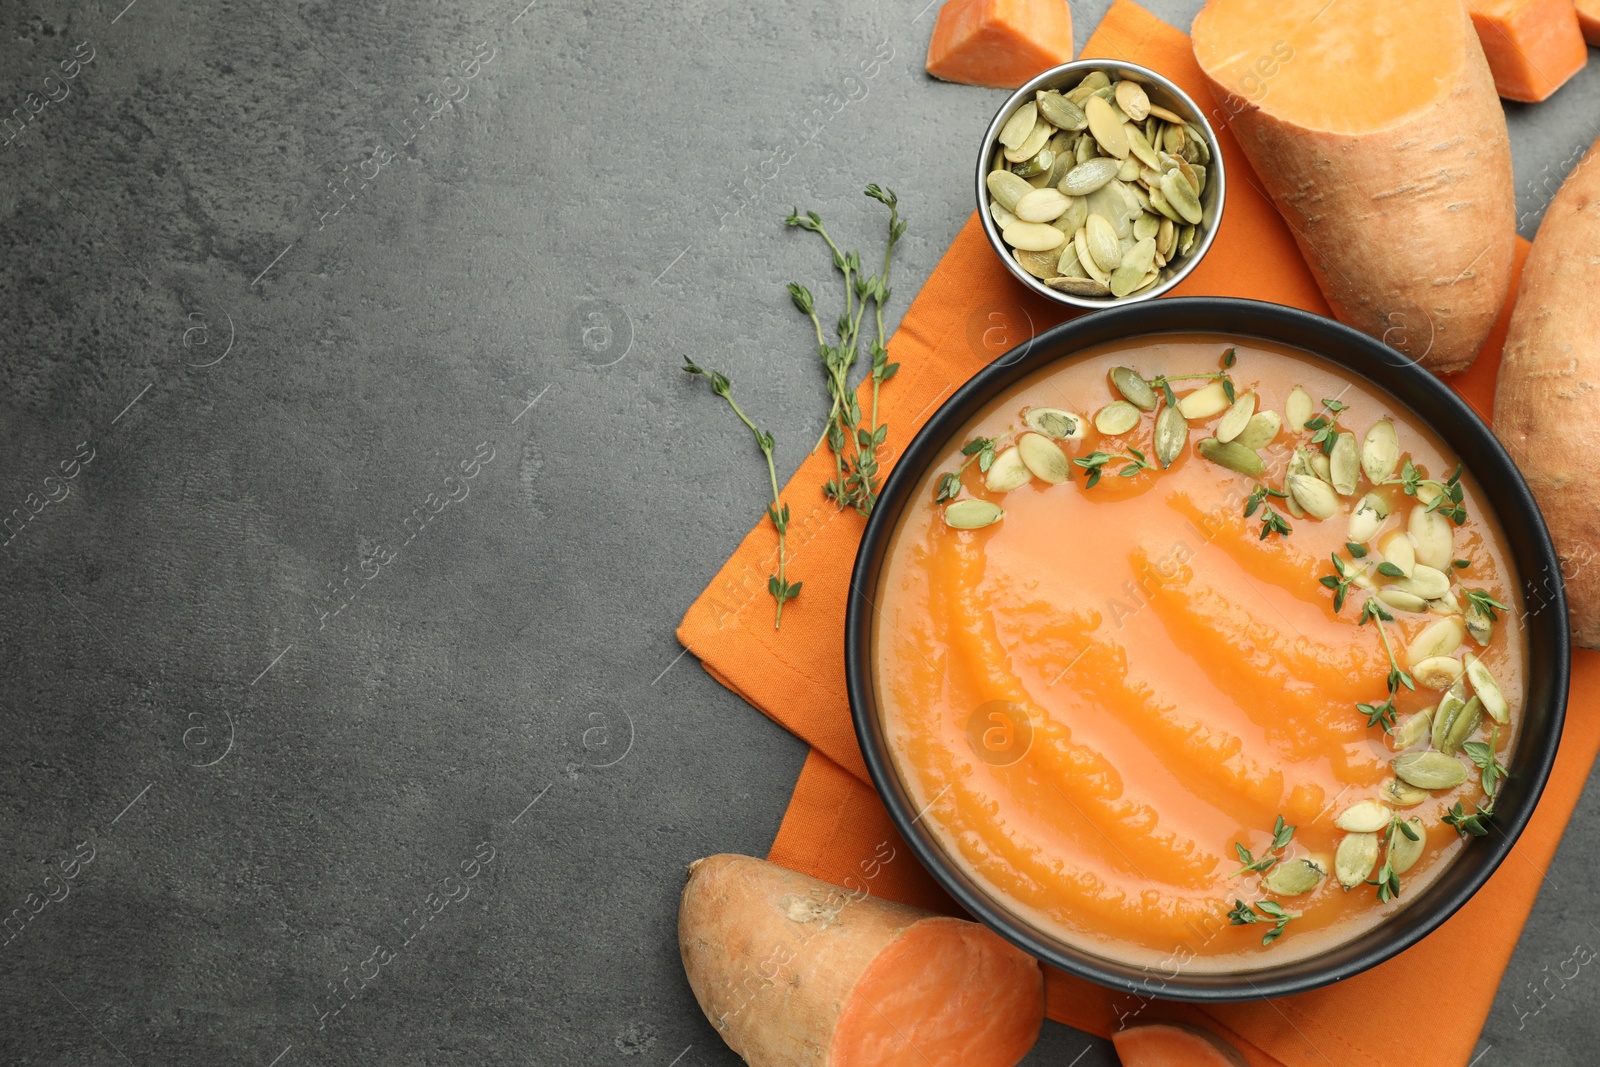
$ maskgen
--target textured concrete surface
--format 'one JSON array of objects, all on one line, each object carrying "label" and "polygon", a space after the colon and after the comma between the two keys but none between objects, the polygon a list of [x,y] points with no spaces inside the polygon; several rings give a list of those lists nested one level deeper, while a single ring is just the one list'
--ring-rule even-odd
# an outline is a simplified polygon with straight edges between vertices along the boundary
[{"label": "textured concrete surface", "polygon": [[[817,208],[850,240],[875,241],[880,218],[858,191],[869,180],[897,187],[911,222],[898,268],[898,314],[969,212],[968,154],[1002,94],[929,82],[919,68],[933,16],[923,0],[882,4],[476,0],[390,3],[10,0],[0,9],[0,112],[30,116],[0,157],[0,485],[12,514],[0,566],[0,914],[11,916],[0,952],[0,1054],[14,1064],[727,1064],[734,1060],[696,1010],[676,962],[673,907],[686,861],[714,850],[762,853],[777,827],[804,748],[707,677],[672,638],[680,614],[761,510],[764,474],[741,429],[676,371],[685,354],[728,370],[746,406],[777,434],[781,474],[793,469],[822,419],[822,386],[782,282],[827,276],[813,240],[778,225],[793,202]],[[1575,946],[1598,943],[1594,790],[1579,810],[1481,1041],[1483,1063],[1589,1063],[1599,1034],[1591,969],[1570,978]],[[1547,104],[1511,116],[1526,233],[1574,150],[1600,133],[1600,64]],[[1030,1064],[1109,1064],[1108,1046],[1052,1025]],[[1081,42],[1106,4],[1075,6]],[[1197,5],[1169,1],[1157,11],[1182,26]]]}]

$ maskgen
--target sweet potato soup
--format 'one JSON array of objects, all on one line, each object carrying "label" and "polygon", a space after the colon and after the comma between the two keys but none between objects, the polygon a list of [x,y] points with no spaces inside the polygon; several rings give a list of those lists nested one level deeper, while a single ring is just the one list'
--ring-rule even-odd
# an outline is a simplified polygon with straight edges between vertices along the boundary
[{"label": "sweet potato soup", "polygon": [[1031,924],[1094,953],[1139,965],[1222,972],[1272,965],[1313,954],[1378,924],[1426,887],[1488,825],[1521,717],[1525,658],[1517,580],[1497,523],[1472,476],[1412,412],[1368,382],[1309,354],[1257,340],[1164,334],[1093,351],[1039,372],[984,409],[926,477],[895,533],[873,624],[876,687],[895,765],[943,848],[997,899]]}]

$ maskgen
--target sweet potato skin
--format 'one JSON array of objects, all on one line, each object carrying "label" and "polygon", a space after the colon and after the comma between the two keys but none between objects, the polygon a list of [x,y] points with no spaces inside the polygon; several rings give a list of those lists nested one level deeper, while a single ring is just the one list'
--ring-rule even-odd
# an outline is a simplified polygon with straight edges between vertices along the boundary
[{"label": "sweet potato skin", "polygon": [[1548,207],[1525,266],[1499,372],[1494,407],[1494,427],[1535,494],[1562,560],[1574,644],[1600,649],[1600,478],[1590,458],[1600,441],[1600,142],[1596,142],[1572,171]]},{"label": "sweet potato skin", "polygon": [[[680,905],[679,942],[688,980],[700,1006],[729,1047],[753,1067],[867,1067],[855,1056],[840,1052],[839,1025],[863,1013],[852,993],[895,975],[882,969],[911,938],[938,939],[951,935],[980,943],[986,959],[1026,970],[1030,986],[1028,995],[998,1006],[971,988],[953,988],[949,999],[959,1011],[977,993],[978,1017],[1015,1011],[1007,1048],[1001,1055],[960,1056],[959,1062],[1013,1065],[1032,1046],[1043,1018],[1043,979],[1037,963],[983,927],[892,902],[858,895],[755,858],[718,854],[692,864]],[[908,1058],[942,1067],[958,1062],[937,1046],[903,1050]]]},{"label": "sweet potato skin", "polygon": [[1247,1061],[1221,1038],[1197,1027],[1178,1023],[1150,1023],[1114,1032],[1111,1040],[1124,1067],[1248,1067]]},{"label": "sweet potato skin", "polygon": [[[1212,0],[1194,21],[1196,55],[1224,109],[1236,112],[1231,129],[1274,204],[1290,226],[1305,259],[1336,316],[1438,374],[1463,370],[1475,360],[1509,292],[1515,241],[1515,198],[1507,126],[1493,80],[1466,9],[1458,74],[1450,91],[1422,112],[1376,132],[1352,135],[1307,129],[1275,116],[1263,102],[1243,100],[1208,69],[1201,43],[1206,31],[1206,10],[1227,0]],[[1428,57],[1444,69],[1451,57]]]}]

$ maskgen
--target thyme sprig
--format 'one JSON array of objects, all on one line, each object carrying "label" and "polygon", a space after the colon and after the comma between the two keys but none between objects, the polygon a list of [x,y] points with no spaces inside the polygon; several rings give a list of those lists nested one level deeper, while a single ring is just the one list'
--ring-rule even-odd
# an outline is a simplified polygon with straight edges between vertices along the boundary
[{"label": "thyme sprig", "polygon": [[[867,186],[863,194],[890,208],[882,273],[874,276],[863,272],[859,251],[842,252],[815,211],[793,212],[784,223],[817,234],[824,241],[843,280],[845,305],[835,327],[836,343],[828,344],[810,290],[796,282],[787,283],[792,302],[812,323],[831,403],[824,429],[813,451],[826,441],[834,457],[835,476],[824,484],[824,491],[841,509],[849,507],[869,516],[878,498],[880,469],[876,451],[888,437],[887,425],[879,422],[878,405],[882,384],[894,376],[900,365],[889,362],[883,308],[891,293],[888,283],[893,251],[908,224],[899,217],[897,196],[893,191],[874,184]],[[869,304],[873,307],[876,335],[867,348],[870,356],[871,403],[867,424],[863,426],[860,405],[850,379],[859,354],[862,323]]]},{"label": "thyme sprig", "polygon": [[1356,709],[1366,717],[1368,727],[1381,726],[1386,734],[1391,733],[1397,717],[1395,701],[1401,687],[1415,691],[1415,684],[1410,674],[1400,667],[1385,627],[1383,623],[1395,621],[1375,597],[1370,597],[1364,602],[1358,625],[1364,625],[1370,620],[1375,622],[1380,639],[1390,664],[1387,680],[1388,695],[1383,704],[1357,703]]},{"label": "thyme sprig", "polygon": [[1508,768],[1499,762],[1496,755],[1498,725],[1491,728],[1490,740],[1486,742],[1470,741],[1463,744],[1463,750],[1480,772],[1480,782],[1489,804],[1489,811],[1492,813],[1500,782],[1511,775]]},{"label": "thyme sprig", "polygon": [[1384,861],[1375,878],[1368,878],[1366,882],[1377,887],[1377,897],[1380,903],[1385,903],[1401,894],[1401,884],[1399,875],[1393,868],[1393,844],[1396,833],[1402,833],[1413,842],[1421,840],[1421,835],[1400,816],[1394,816],[1387,831],[1384,848]]},{"label": "thyme sprig", "polygon": [[1147,458],[1145,452],[1130,446],[1126,453],[1109,453],[1097,450],[1087,456],[1074,458],[1071,463],[1087,471],[1085,488],[1093,488],[1099,481],[1108,464],[1121,460],[1125,463],[1117,473],[1121,477],[1132,477],[1145,470],[1153,469],[1153,465]]},{"label": "thyme sprig", "polygon": [[1337,420],[1340,413],[1347,409],[1348,405],[1336,399],[1323,398],[1324,413],[1319,413],[1305,423],[1304,428],[1314,431],[1310,442],[1320,448],[1325,455],[1331,455],[1337,441],[1340,431]]},{"label": "thyme sprig", "polygon": [[965,443],[960,452],[966,458],[956,471],[943,474],[937,484],[935,503],[943,503],[954,498],[961,490],[961,476],[972,463],[978,462],[980,472],[987,472],[995,460],[998,439],[979,437]]},{"label": "thyme sprig", "polygon": [[1289,913],[1281,905],[1274,901],[1257,901],[1254,906],[1254,910],[1242,900],[1236,899],[1234,907],[1227,913],[1231,925],[1248,925],[1267,922],[1273,923],[1273,928],[1265,933],[1262,939],[1263,946],[1269,945],[1284,933],[1285,929],[1290,921],[1302,916],[1298,913]]},{"label": "thyme sprig", "polygon": [[1172,382],[1195,380],[1220,380],[1223,386],[1224,392],[1230,404],[1235,401],[1235,386],[1228,371],[1233,367],[1236,361],[1236,349],[1228,348],[1219,359],[1221,370],[1216,372],[1196,373],[1180,375],[1159,375],[1145,381],[1151,388],[1162,392],[1168,404],[1176,406],[1178,401],[1170,386]]},{"label": "thyme sprig", "polygon": [[1270,498],[1288,499],[1288,493],[1271,487],[1263,483],[1257,486],[1250,494],[1244,506],[1243,514],[1246,519],[1252,517],[1259,508],[1262,513],[1261,528],[1258,539],[1263,541],[1274,532],[1287,537],[1292,531],[1292,527],[1284,516],[1266,502]]},{"label": "thyme sprig", "polygon": [[1485,591],[1480,589],[1464,589],[1464,594],[1469,602],[1471,608],[1486,616],[1492,621],[1498,621],[1496,610],[1510,610],[1508,606],[1498,601]]},{"label": "thyme sprig", "polygon": [[1234,843],[1235,850],[1243,866],[1229,877],[1236,877],[1243,874],[1265,872],[1281,860],[1281,851],[1289,845],[1297,826],[1287,824],[1280,813],[1276,818],[1272,833],[1272,840],[1268,847],[1259,858],[1254,857],[1251,851],[1238,841]]},{"label": "thyme sprig", "polygon": [[1399,477],[1386,480],[1381,485],[1400,485],[1407,496],[1417,497],[1425,485],[1437,490],[1435,494],[1425,505],[1427,512],[1440,512],[1459,526],[1465,523],[1467,515],[1464,505],[1464,489],[1460,483],[1463,469],[1460,463],[1451,475],[1443,482],[1425,477],[1424,473],[1408,458],[1403,465]]},{"label": "thyme sprig", "polygon": [[787,551],[786,537],[790,519],[789,506],[781,501],[773,456],[775,441],[773,435],[760,429],[742,410],[732,396],[730,379],[719,372],[705,370],[686,358],[683,370],[691,375],[706,378],[713,393],[724,399],[734,413],[752,433],[765,459],[772,491],[773,503],[767,507],[767,515],[778,535],[778,557],[776,573],[769,577],[768,589],[776,602],[774,627],[780,627],[784,603],[800,596],[803,582],[789,582],[786,577]]}]

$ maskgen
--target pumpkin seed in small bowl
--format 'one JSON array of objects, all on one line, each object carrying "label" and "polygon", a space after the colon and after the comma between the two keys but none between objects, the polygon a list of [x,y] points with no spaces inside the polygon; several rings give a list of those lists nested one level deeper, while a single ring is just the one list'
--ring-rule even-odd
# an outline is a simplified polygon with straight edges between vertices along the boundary
[{"label": "pumpkin seed in small bowl", "polygon": [[1206,254],[1221,218],[1227,185],[1219,146],[1202,110],[1180,88],[1153,70],[1128,62],[1098,59],[1067,63],[1040,74],[1007,99],[986,132],[977,168],[977,197],[989,242],[1014,276],[1037,293],[1061,303],[1088,309],[1154,298],[1174,288]]}]

